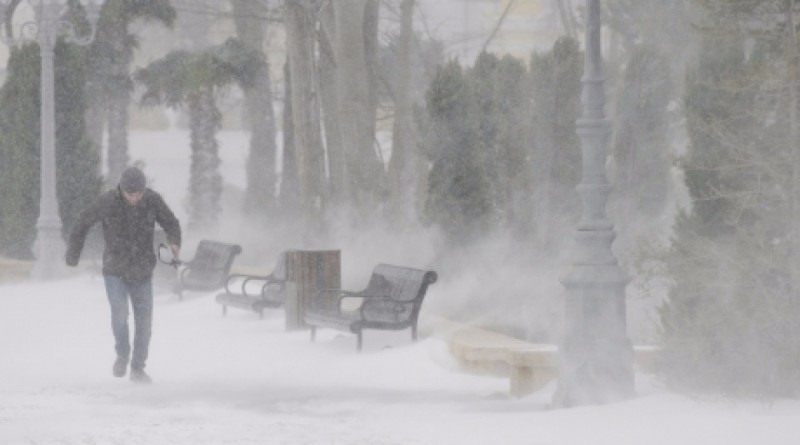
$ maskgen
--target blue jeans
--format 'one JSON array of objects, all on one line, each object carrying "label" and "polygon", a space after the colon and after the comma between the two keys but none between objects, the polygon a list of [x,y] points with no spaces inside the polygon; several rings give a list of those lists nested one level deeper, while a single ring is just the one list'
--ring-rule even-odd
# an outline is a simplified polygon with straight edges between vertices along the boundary
[{"label": "blue jeans", "polygon": [[133,354],[131,362],[131,369],[144,369],[148,354],[151,332],[153,305],[152,280],[148,278],[142,282],[132,283],[113,275],[104,275],[106,290],[111,310],[112,329],[115,340],[115,349],[118,357],[129,359],[131,355],[131,345],[129,339],[129,329],[128,324],[129,304],[133,308],[134,322],[134,331]]}]

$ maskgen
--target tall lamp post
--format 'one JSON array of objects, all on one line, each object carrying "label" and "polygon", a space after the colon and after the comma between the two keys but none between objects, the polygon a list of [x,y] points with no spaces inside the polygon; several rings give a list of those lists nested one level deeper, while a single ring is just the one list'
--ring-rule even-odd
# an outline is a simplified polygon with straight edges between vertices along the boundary
[{"label": "tall lamp post", "polygon": [[[0,31],[0,38],[10,46],[18,45],[25,41],[35,41],[39,43],[41,56],[41,131],[40,212],[36,226],[37,234],[34,250],[36,260],[32,272],[32,277],[36,279],[50,279],[63,276],[65,271],[64,261],[65,247],[62,235],[62,224],[59,212],[56,189],[55,148],[54,47],[58,36],[63,35],[66,40],[83,46],[88,45],[94,38],[99,12],[104,0],[80,0],[86,11],[91,27],[91,33],[84,36],[78,35],[72,23],[64,19],[64,15],[68,8],[68,0],[27,0],[34,12],[34,19],[21,24],[18,39]],[[5,22],[12,0],[0,0],[0,22]]]},{"label": "tall lamp post", "polygon": [[585,59],[582,96],[583,114],[576,124],[582,147],[582,177],[577,189],[582,201],[582,215],[575,232],[575,253],[571,269],[561,281],[566,290],[564,339],[561,347],[559,385],[553,400],[554,405],[562,407],[589,404],[606,403],[634,396],[633,352],[626,330],[625,288],[629,280],[619,266],[610,248],[615,236],[613,223],[608,220],[605,208],[611,188],[608,182],[605,169],[610,123],[604,114],[605,99],[601,46],[600,0],[586,0],[587,21],[586,26]]}]

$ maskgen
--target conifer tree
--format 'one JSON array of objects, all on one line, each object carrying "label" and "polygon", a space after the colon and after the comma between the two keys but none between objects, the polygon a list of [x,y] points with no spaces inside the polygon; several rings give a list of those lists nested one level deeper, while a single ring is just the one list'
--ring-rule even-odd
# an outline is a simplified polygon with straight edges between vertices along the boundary
[{"label": "conifer tree", "polygon": [[494,88],[493,95],[495,123],[496,127],[492,154],[494,158],[494,165],[492,177],[494,197],[498,214],[498,223],[509,230],[517,237],[528,237],[531,233],[533,204],[530,194],[532,187],[532,153],[530,113],[532,107],[529,74],[522,61],[510,56],[504,56],[497,63],[493,78]]},{"label": "conifer tree", "polygon": [[688,390],[763,397],[794,396],[800,394],[800,376],[796,373],[800,348],[795,329],[800,312],[790,290],[789,252],[791,181],[791,148],[785,144],[787,127],[784,96],[773,92],[781,80],[775,67],[782,65],[781,37],[785,35],[784,23],[775,20],[767,2],[728,2],[708,0],[702,3],[712,14],[706,14],[699,54],[688,70],[684,103],[690,144],[682,164],[692,206],[676,223],[674,244],[668,258],[668,272],[673,281],[668,300],[660,310],[663,333],[660,371],[665,381],[674,387]]},{"label": "conifer tree", "polygon": [[35,228],[39,200],[38,193],[31,193],[39,190],[40,137],[39,133],[40,93],[38,80],[40,76],[40,63],[38,45],[27,44],[11,52],[8,64],[8,74],[0,94],[0,188],[4,192],[0,213],[0,247],[2,255],[26,259],[32,258],[31,248],[36,235]]},{"label": "conifer tree", "polygon": [[430,172],[428,193],[424,213],[425,222],[439,226],[452,243],[468,243],[483,236],[491,226],[492,203],[485,161],[486,146],[479,134],[477,99],[458,61],[450,61],[439,69],[427,94],[427,109],[431,120],[429,133],[425,145],[425,150],[433,164]]},{"label": "conifer tree", "polygon": [[665,213],[671,193],[671,148],[669,103],[675,93],[668,63],[661,53],[650,47],[641,46],[633,49],[625,66],[616,97],[614,124],[615,129],[612,145],[611,167],[614,190],[609,204],[614,222],[620,237],[616,245],[624,244],[628,247],[638,236],[653,237],[658,235],[655,225]]},{"label": "conifer tree", "polygon": [[512,229],[515,236],[525,236],[530,232],[532,201],[530,197],[532,147],[529,136],[531,131],[530,121],[531,99],[529,75],[523,62],[510,56],[500,57],[483,51],[478,57],[473,68],[464,69],[454,60],[439,69],[427,93],[427,121],[423,122],[426,134],[423,149],[433,164],[430,174],[425,214],[428,222],[435,222],[454,239],[475,239],[489,235],[491,231]]},{"label": "conifer tree", "polygon": [[[265,55],[265,68],[257,78],[252,91],[245,98],[246,119],[247,127],[250,132],[250,144],[246,171],[247,183],[245,194],[244,210],[247,215],[263,218],[273,213],[276,207],[275,196],[275,185],[276,181],[275,168],[277,147],[276,140],[275,118],[273,108],[268,56]],[[267,17],[268,3],[262,0],[232,0],[233,15],[238,38],[250,49],[257,50],[263,49],[268,23]]]},{"label": "conifer tree", "polygon": [[530,131],[530,84],[528,74],[524,64],[511,56],[500,57],[484,52],[478,56],[474,67],[466,72],[467,86],[475,100],[477,133],[483,148],[479,161],[485,174],[488,188],[486,192],[490,198],[491,206],[490,218],[492,227],[505,229],[515,225],[517,236],[530,228],[530,212],[526,210],[532,203],[528,191],[523,192],[525,197],[518,196],[521,189],[530,190],[531,147],[528,138]]},{"label": "conifer tree", "polygon": [[531,143],[535,149],[532,158],[533,166],[534,220],[539,243],[550,248],[558,247],[561,241],[576,223],[581,207],[575,188],[580,180],[581,162],[580,142],[575,131],[575,124],[581,112],[580,96],[583,65],[582,54],[576,41],[566,36],[556,41],[551,51],[544,54],[534,54],[531,60],[531,74],[533,102]]},{"label": "conifer tree", "polygon": [[[13,50],[8,65],[8,76],[0,92],[0,162],[0,190],[4,190],[0,214],[0,254],[18,258],[30,258],[32,245],[36,236],[36,223],[39,214],[40,166],[40,108],[41,104],[40,81],[40,57],[38,44],[30,43]],[[101,182],[98,173],[99,156],[86,135],[84,115],[86,109],[85,86],[85,49],[59,41],[55,48],[56,175],[57,198],[64,231],[69,229],[80,211],[99,193]]]},{"label": "conifer tree", "polygon": [[102,185],[102,179],[99,174],[100,159],[97,149],[87,135],[85,118],[87,107],[86,80],[86,72],[88,53],[86,48],[63,43],[56,45],[55,94],[56,149],[57,194],[63,227],[67,230],[71,228],[81,210],[87,206],[100,192]]}]

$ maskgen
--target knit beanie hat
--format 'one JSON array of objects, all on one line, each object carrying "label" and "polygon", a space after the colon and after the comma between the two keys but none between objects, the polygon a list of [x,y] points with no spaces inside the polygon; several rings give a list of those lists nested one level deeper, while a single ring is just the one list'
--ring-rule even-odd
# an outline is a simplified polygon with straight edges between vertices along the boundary
[{"label": "knit beanie hat", "polygon": [[145,191],[146,183],[146,178],[142,171],[136,167],[128,167],[123,172],[119,184],[121,190],[128,193],[136,193]]}]

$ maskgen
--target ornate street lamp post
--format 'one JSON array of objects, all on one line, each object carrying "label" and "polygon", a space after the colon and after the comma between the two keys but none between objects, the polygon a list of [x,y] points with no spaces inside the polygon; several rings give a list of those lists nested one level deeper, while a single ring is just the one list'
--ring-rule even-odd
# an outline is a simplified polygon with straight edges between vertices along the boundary
[{"label": "ornate street lamp post", "polygon": [[577,132],[581,138],[582,152],[582,179],[577,189],[582,201],[583,212],[575,232],[576,249],[571,269],[561,281],[566,289],[564,340],[561,347],[559,385],[553,401],[555,406],[569,406],[610,402],[634,396],[633,352],[626,330],[625,288],[629,280],[619,266],[610,247],[615,237],[614,226],[607,218],[605,208],[611,188],[608,182],[605,169],[610,123],[604,113],[605,100],[601,47],[600,0],[586,0],[587,17],[582,101],[584,106],[583,115],[577,122]]},{"label": "ornate street lamp post", "polygon": [[[27,40],[39,42],[41,57],[41,169],[40,212],[37,224],[37,237],[34,247],[36,261],[32,271],[32,277],[36,279],[49,279],[63,276],[65,271],[64,260],[65,248],[62,236],[62,226],[56,194],[54,80],[54,47],[58,35],[63,35],[68,41],[81,45],[88,45],[94,38],[99,12],[104,0],[79,0],[85,8],[91,25],[91,34],[79,37],[72,23],[64,19],[64,14],[68,8],[66,0],[27,0],[34,12],[34,19],[21,24],[19,38],[13,38],[0,31],[0,37],[9,46],[18,45]],[[0,0],[0,22],[5,22],[11,0]]]}]

